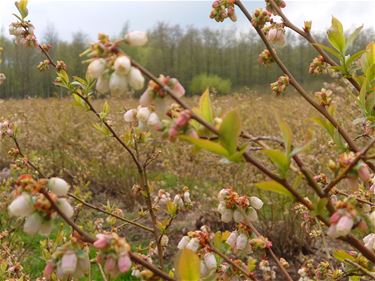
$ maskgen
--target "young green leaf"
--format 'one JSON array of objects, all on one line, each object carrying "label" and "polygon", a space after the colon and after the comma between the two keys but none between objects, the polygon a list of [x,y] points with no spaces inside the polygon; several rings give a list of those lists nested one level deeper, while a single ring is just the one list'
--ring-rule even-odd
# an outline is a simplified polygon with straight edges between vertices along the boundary
[{"label": "young green leaf", "polygon": [[213,123],[213,113],[212,106],[209,94],[209,90],[207,88],[200,98],[199,103],[199,110],[201,114],[201,117],[211,124]]},{"label": "young green leaf", "polygon": [[334,17],[332,17],[332,24],[329,30],[327,31],[328,39],[332,46],[338,51],[342,54],[344,54],[345,48],[345,37],[343,29],[343,27],[340,21]]},{"label": "young green leaf", "polygon": [[262,150],[263,153],[268,156],[268,157],[278,169],[279,172],[281,177],[284,178],[286,178],[285,177],[290,165],[290,158],[283,152],[279,150],[274,149],[271,149],[267,150]]},{"label": "young green leaf", "polygon": [[288,191],[284,186],[275,181],[264,181],[266,182],[262,182],[255,184],[256,187],[263,190],[275,192],[285,196],[287,196],[294,199],[294,198],[293,194]]},{"label": "young green leaf", "polygon": [[178,281],[199,281],[200,277],[200,260],[196,253],[190,250],[185,248],[180,251],[177,255],[177,257],[175,263],[175,269],[176,277]]},{"label": "young green leaf", "polygon": [[291,150],[292,145],[292,141],[293,137],[292,131],[288,124],[285,122],[280,120],[278,123],[281,131],[285,147],[287,154],[289,154]]},{"label": "young green leaf", "polygon": [[358,37],[361,32],[363,28],[363,25],[357,28],[351,33],[347,39],[347,41],[345,51],[349,48],[351,47],[351,46]]},{"label": "young green leaf", "polygon": [[237,144],[238,138],[241,132],[241,125],[240,118],[236,112],[234,111],[230,111],[232,112],[227,113],[220,127],[219,132],[219,140],[220,142],[230,154],[234,154],[237,150]]},{"label": "young green leaf", "polygon": [[16,6],[22,18],[22,20],[26,18],[28,15],[28,10],[27,8],[28,0],[21,0],[17,2],[15,2],[15,6]]},{"label": "young green leaf", "polygon": [[183,135],[179,137],[181,139],[187,141],[196,146],[200,148],[216,154],[223,155],[221,156],[227,157],[229,156],[228,151],[221,145],[215,142],[203,139],[198,139],[191,137]]}]

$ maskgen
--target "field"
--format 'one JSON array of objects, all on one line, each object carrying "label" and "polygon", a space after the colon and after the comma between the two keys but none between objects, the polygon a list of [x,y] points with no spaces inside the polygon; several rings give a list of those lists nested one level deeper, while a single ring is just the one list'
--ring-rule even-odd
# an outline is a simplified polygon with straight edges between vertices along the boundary
[{"label": "field", "polygon": [[[144,203],[134,191],[133,187],[136,182],[135,167],[127,155],[113,139],[104,137],[92,125],[95,121],[92,115],[75,106],[70,98],[59,99],[41,99],[9,100],[0,102],[1,116],[15,121],[19,128],[19,142],[24,152],[48,176],[61,176],[74,184],[75,193],[97,206],[101,206],[131,219],[137,217]],[[192,191],[193,209],[181,215],[171,229],[170,236],[172,243],[177,243],[183,234],[206,223],[214,229],[225,229],[225,225],[220,223],[219,215],[207,210],[217,205],[216,197],[217,191],[224,187],[233,187],[236,191],[251,195],[260,196],[266,203],[260,214],[262,218],[259,227],[272,242],[277,253],[287,258],[293,257],[291,273],[306,259],[301,254],[315,253],[319,256],[319,245],[315,245],[308,230],[300,230],[301,221],[292,209],[293,205],[286,202],[284,198],[273,193],[261,192],[254,187],[254,183],[265,179],[255,168],[242,163],[229,165],[222,164],[217,157],[205,152],[195,153],[189,144],[175,143],[166,147],[161,142],[156,144],[160,155],[150,168],[149,175],[153,191],[162,188],[171,192],[181,190],[185,185]],[[290,121],[294,136],[294,145],[302,145],[313,139],[311,147],[301,155],[309,168],[316,174],[323,172],[329,174],[328,167],[325,171],[315,170],[319,163],[327,163],[329,158],[336,156],[323,153],[325,147],[330,145],[324,132],[316,126],[309,132],[305,129],[312,124],[311,118],[318,114],[293,92],[281,97],[273,97],[266,88],[263,94],[248,90],[228,96],[213,97],[214,107],[220,115],[232,109],[237,109],[242,116],[244,131],[256,136],[270,136],[279,137],[276,116]],[[38,245],[42,238],[30,239],[21,234],[19,238],[25,250],[22,254],[22,264],[27,272],[31,272],[31,279],[40,276],[45,261],[40,256]],[[118,132],[123,131],[125,124],[122,118],[124,110],[136,105],[136,99],[120,99],[110,98],[109,102],[111,110],[111,121]],[[125,233],[128,240],[141,246],[144,238],[137,230],[118,221],[109,224]],[[86,228],[94,230],[106,220],[106,216],[98,216],[94,221],[89,212],[83,216],[78,210],[75,220]],[[11,142],[3,142],[0,148],[0,165],[4,175],[12,160],[8,153],[12,146]],[[8,231],[12,234],[19,222],[8,225],[1,219],[0,232]],[[336,97],[335,101],[338,108],[343,107],[348,108],[350,98]],[[351,112],[344,112],[337,117],[345,125],[351,118]],[[100,109],[104,100],[96,100],[93,104]],[[187,98],[191,105],[197,104],[197,98]],[[261,159],[265,161],[264,157],[254,147],[254,153]],[[149,225],[147,219],[141,218],[142,224]],[[76,209],[81,211],[82,205],[78,205]],[[9,187],[4,183],[2,190]],[[5,210],[6,199],[2,204]],[[355,136],[358,132],[350,132]]]}]

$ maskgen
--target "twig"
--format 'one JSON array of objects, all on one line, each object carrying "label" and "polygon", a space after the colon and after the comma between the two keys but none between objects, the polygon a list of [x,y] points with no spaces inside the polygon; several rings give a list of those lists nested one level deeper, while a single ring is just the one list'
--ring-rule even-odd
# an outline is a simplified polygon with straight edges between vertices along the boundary
[{"label": "twig", "polygon": [[148,227],[131,220],[125,218],[112,213],[107,211],[103,209],[86,202],[82,199],[71,193],[69,193],[68,196],[75,199],[76,200],[81,203],[85,206],[105,214],[116,218],[127,223],[138,227],[150,232],[154,232],[153,231],[152,229]]},{"label": "twig", "polygon": [[222,253],[217,249],[210,244],[209,243],[210,250],[221,257],[222,258],[227,262],[234,268],[241,272],[246,276],[252,280],[257,281],[257,280],[254,274],[249,272],[239,265],[237,264],[229,258],[229,257]]},{"label": "twig", "polygon": [[367,276],[372,278],[372,280],[375,280],[375,274],[369,271],[360,265],[353,261],[348,259],[345,259],[345,263],[346,262],[350,264],[362,272]]}]

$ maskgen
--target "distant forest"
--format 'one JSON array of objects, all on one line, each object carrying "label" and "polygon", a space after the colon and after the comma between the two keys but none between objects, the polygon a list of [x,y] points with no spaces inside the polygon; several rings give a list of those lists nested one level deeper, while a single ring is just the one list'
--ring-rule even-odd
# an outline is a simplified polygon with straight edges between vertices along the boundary
[{"label": "distant forest", "polygon": [[[146,47],[126,49],[129,55],[140,62],[156,74],[163,74],[178,78],[187,89],[193,78],[201,73],[212,74],[231,80],[233,89],[262,86],[274,81],[281,74],[277,67],[271,66],[265,71],[265,66],[259,65],[257,61],[258,55],[265,47],[254,32],[240,32],[235,29],[225,30],[214,30],[206,28],[199,29],[192,27],[183,28],[177,25],[171,25],[164,23],[157,23],[149,32],[149,42]],[[0,72],[6,73],[7,81],[0,88],[0,98],[47,97],[66,94],[51,84],[55,77],[54,71],[39,72],[36,67],[43,58],[37,49],[27,49],[15,46],[11,40],[1,35],[0,44],[4,49],[2,56],[3,63],[0,67]],[[53,44],[51,54],[55,59],[64,60],[68,66],[69,73],[73,75],[84,75],[86,66],[82,64],[79,55],[90,43],[88,36],[80,32],[74,34],[72,39],[69,43],[60,39],[53,26],[45,33],[40,42]],[[277,51],[299,80],[304,83],[310,83],[314,78],[307,74],[308,66],[313,57],[317,55],[316,51],[301,38],[287,32],[287,46]],[[375,37],[374,30],[367,29],[363,31],[354,48],[362,48]],[[326,43],[325,34],[314,34],[319,42]],[[119,36],[122,36],[129,30],[126,24]]]}]

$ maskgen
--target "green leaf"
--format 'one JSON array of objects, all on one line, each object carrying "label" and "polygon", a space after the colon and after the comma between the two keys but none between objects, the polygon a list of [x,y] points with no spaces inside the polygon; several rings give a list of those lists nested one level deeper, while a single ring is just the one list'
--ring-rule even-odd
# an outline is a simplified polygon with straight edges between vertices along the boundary
[{"label": "green leaf", "polygon": [[238,162],[236,163],[243,161],[243,154],[245,153],[247,149],[247,145],[244,145],[241,149],[232,154],[227,157],[227,159],[233,162]]},{"label": "green leaf", "polygon": [[338,260],[342,262],[346,261],[344,260],[347,259],[353,261],[355,261],[355,258],[351,255],[345,251],[343,250],[336,250],[333,252],[333,256]]},{"label": "green leaf", "polygon": [[316,43],[312,44],[321,48],[332,55],[338,58],[342,57],[341,56],[339,52],[334,49],[322,44]]},{"label": "green leaf", "polygon": [[286,151],[289,155],[290,150],[291,152],[292,142],[293,136],[292,131],[288,124],[287,123],[283,121],[279,121],[279,125],[282,135],[284,143],[286,150]]},{"label": "green leaf", "polygon": [[365,50],[362,50],[352,55],[348,58],[346,62],[346,66],[348,67],[355,61],[361,57],[365,52]]},{"label": "green leaf", "polygon": [[264,181],[266,182],[262,182],[255,184],[256,187],[263,190],[275,192],[285,196],[287,196],[294,199],[294,198],[293,194],[288,191],[284,186],[275,181]]},{"label": "green leaf", "polygon": [[271,149],[267,150],[262,150],[262,152],[268,156],[268,157],[278,169],[279,172],[281,177],[284,178],[286,178],[285,177],[290,165],[290,158],[283,152],[279,150],[274,149]]},{"label": "green leaf", "polygon": [[22,18],[22,20],[26,18],[28,15],[28,10],[27,8],[28,0],[21,0],[17,2],[15,2],[15,5],[20,13],[20,14]]},{"label": "green leaf", "polygon": [[190,250],[185,248],[178,252],[176,260],[175,263],[175,269],[176,277],[178,281],[198,281],[200,278],[200,260],[196,253]]},{"label": "green leaf", "polygon": [[338,149],[342,152],[346,151],[347,149],[346,144],[343,139],[343,138],[339,132],[337,128],[334,129],[333,139]]},{"label": "green leaf", "polygon": [[89,106],[87,104],[78,94],[74,93],[72,94],[75,104],[76,105],[83,108],[84,109],[88,111],[89,110]]},{"label": "green leaf", "polygon": [[239,115],[234,111],[230,111],[232,112],[227,113],[219,129],[219,140],[221,144],[225,147],[229,154],[234,154],[237,150],[237,144],[238,138],[241,132],[241,124]]},{"label": "green leaf", "polygon": [[345,38],[344,34],[343,27],[340,21],[334,17],[332,17],[332,24],[329,30],[327,31],[328,39],[332,46],[338,51],[342,54],[344,54],[345,48]]},{"label": "green leaf", "polygon": [[100,123],[94,123],[93,125],[95,129],[96,129],[100,132],[105,136],[108,137],[112,135],[112,133],[110,131],[104,124]]},{"label": "green leaf", "polygon": [[349,36],[347,40],[346,46],[345,50],[346,50],[351,47],[351,46],[358,37],[363,28],[363,25],[359,27],[354,30]]},{"label": "green leaf", "polygon": [[334,132],[334,127],[331,123],[324,119],[320,117],[315,117],[311,119],[314,122],[326,130],[329,135],[333,138]]},{"label": "green leaf", "polygon": [[227,157],[229,156],[228,151],[221,145],[215,142],[203,139],[198,139],[184,135],[178,137],[181,139],[187,141],[196,146],[200,148],[211,152],[217,154]]},{"label": "green leaf", "polygon": [[207,88],[200,98],[199,103],[199,111],[201,115],[202,118],[208,122],[208,123],[213,124],[213,113],[212,106],[209,94],[209,92],[208,88]]}]

